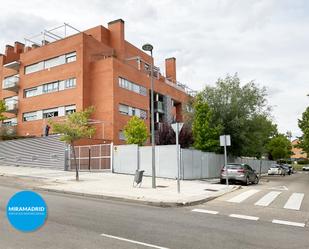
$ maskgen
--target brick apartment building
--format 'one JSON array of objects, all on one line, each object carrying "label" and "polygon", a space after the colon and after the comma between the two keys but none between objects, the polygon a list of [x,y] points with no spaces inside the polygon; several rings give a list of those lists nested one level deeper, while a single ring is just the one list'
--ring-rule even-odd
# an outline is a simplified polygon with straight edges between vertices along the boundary
[{"label": "brick apartment building", "polygon": [[[5,100],[7,107],[7,120],[3,121],[2,125],[16,130],[17,134],[23,136],[42,136],[45,127],[49,118],[55,118],[64,117],[72,112],[81,110],[89,106],[95,106],[93,117],[97,129],[95,137],[99,139],[110,140],[117,144],[124,143],[123,128],[131,116],[135,115],[145,120],[146,124],[150,128],[150,66],[152,59],[149,55],[125,40],[125,32],[124,21],[120,19],[108,23],[108,28],[99,26],[64,37],[55,34],[53,30],[44,32],[44,38],[37,43],[25,38],[25,44],[16,41],[14,46],[6,45],[5,54],[0,56],[0,77],[3,83],[0,92],[0,98]],[[155,116],[156,127],[163,122],[182,121],[182,109],[189,97],[188,89],[176,81],[176,58],[165,59],[166,77],[161,74],[158,68],[154,66]],[[64,28],[72,27],[65,23]],[[48,37],[53,39],[48,41]]]}]

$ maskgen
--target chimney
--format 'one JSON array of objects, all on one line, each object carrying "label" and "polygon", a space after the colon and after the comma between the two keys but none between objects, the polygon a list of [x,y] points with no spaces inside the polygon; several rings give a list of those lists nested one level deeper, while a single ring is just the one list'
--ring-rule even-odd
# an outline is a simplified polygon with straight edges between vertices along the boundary
[{"label": "chimney", "polygon": [[169,58],[165,59],[165,64],[166,78],[171,81],[175,83],[176,83],[176,58],[174,57]]},{"label": "chimney", "polygon": [[121,19],[118,19],[108,23],[108,28],[110,32],[110,46],[115,49],[116,53],[116,56],[120,59],[124,59],[125,45],[124,23],[125,22]]},{"label": "chimney", "polygon": [[25,45],[23,43],[16,41],[14,44],[14,52],[17,54],[23,53]]}]

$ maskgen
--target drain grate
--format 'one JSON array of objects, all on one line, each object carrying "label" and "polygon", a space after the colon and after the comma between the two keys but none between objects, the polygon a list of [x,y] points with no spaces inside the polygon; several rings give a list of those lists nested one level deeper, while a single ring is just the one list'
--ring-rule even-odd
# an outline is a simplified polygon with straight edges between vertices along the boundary
[{"label": "drain grate", "polygon": [[160,185],[155,186],[158,188],[167,188],[169,186]]}]

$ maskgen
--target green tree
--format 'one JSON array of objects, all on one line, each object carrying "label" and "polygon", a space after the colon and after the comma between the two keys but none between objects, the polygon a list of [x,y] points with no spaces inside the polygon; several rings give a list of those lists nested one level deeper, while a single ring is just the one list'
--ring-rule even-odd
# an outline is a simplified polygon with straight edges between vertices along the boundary
[{"label": "green tree", "polygon": [[203,97],[200,94],[196,96],[195,101],[193,105],[194,111],[193,125],[192,129],[194,141],[193,146],[197,149],[204,151],[216,151],[220,148],[219,143],[219,137],[222,127],[219,125],[215,126],[212,122],[213,117],[213,113],[209,106]]},{"label": "green tree", "polygon": [[298,125],[301,130],[303,133],[304,134],[300,137],[299,138],[299,145],[298,143],[297,147],[303,148],[301,149],[307,153],[309,153],[309,107],[307,107],[305,111],[304,111],[302,115],[302,119],[299,119],[298,121]]},{"label": "green tree", "polygon": [[72,148],[75,166],[76,172],[76,181],[80,180],[79,179],[79,174],[77,164],[75,148],[75,144],[79,139],[86,138],[90,138],[95,132],[95,128],[90,126],[88,121],[90,117],[94,110],[94,107],[89,107],[83,111],[73,113],[67,116],[67,119],[63,122],[57,122],[49,121],[52,126],[54,133],[58,133],[61,134],[60,139],[65,142],[69,144]]},{"label": "green tree", "polygon": [[252,81],[241,86],[240,80],[237,74],[233,76],[227,76],[223,79],[218,79],[215,86],[206,86],[204,90],[201,93],[203,101],[207,102],[213,113],[211,123],[216,126],[222,125],[222,134],[231,135],[232,146],[228,148],[232,155],[237,156],[259,156],[265,148],[266,142],[276,131],[276,126],[272,124],[270,117],[270,108],[267,104],[266,97],[266,88],[260,88]]},{"label": "green tree", "polygon": [[2,121],[6,119],[7,117],[3,114],[6,110],[7,109],[5,103],[5,101],[1,100],[0,101],[0,121]]},{"label": "green tree", "polygon": [[286,136],[282,134],[279,134],[275,136],[268,142],[267,147],[268,152],[270,157],[268,158],[275,160],[287,158],[291,155],[291,147],[292,149],[291,143]]},{"label": "green tree", "polygon": [[124,128],[124,133],[126,140],[127,144],[137,144],[141,146],[145,143],[148,137],[148,132],[147,127],[144,121],[141,119],[135,116],[133,116],[128,122]]}]

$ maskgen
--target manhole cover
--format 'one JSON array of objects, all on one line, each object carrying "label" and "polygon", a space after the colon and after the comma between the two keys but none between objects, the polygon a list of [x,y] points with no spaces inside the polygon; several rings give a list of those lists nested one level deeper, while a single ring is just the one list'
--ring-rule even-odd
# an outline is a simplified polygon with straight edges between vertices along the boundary
[{"label": "manhole cover", "polygon": [[215,192],[219,190],[214,189],[203,189],[206,191],[210,191]]}]

